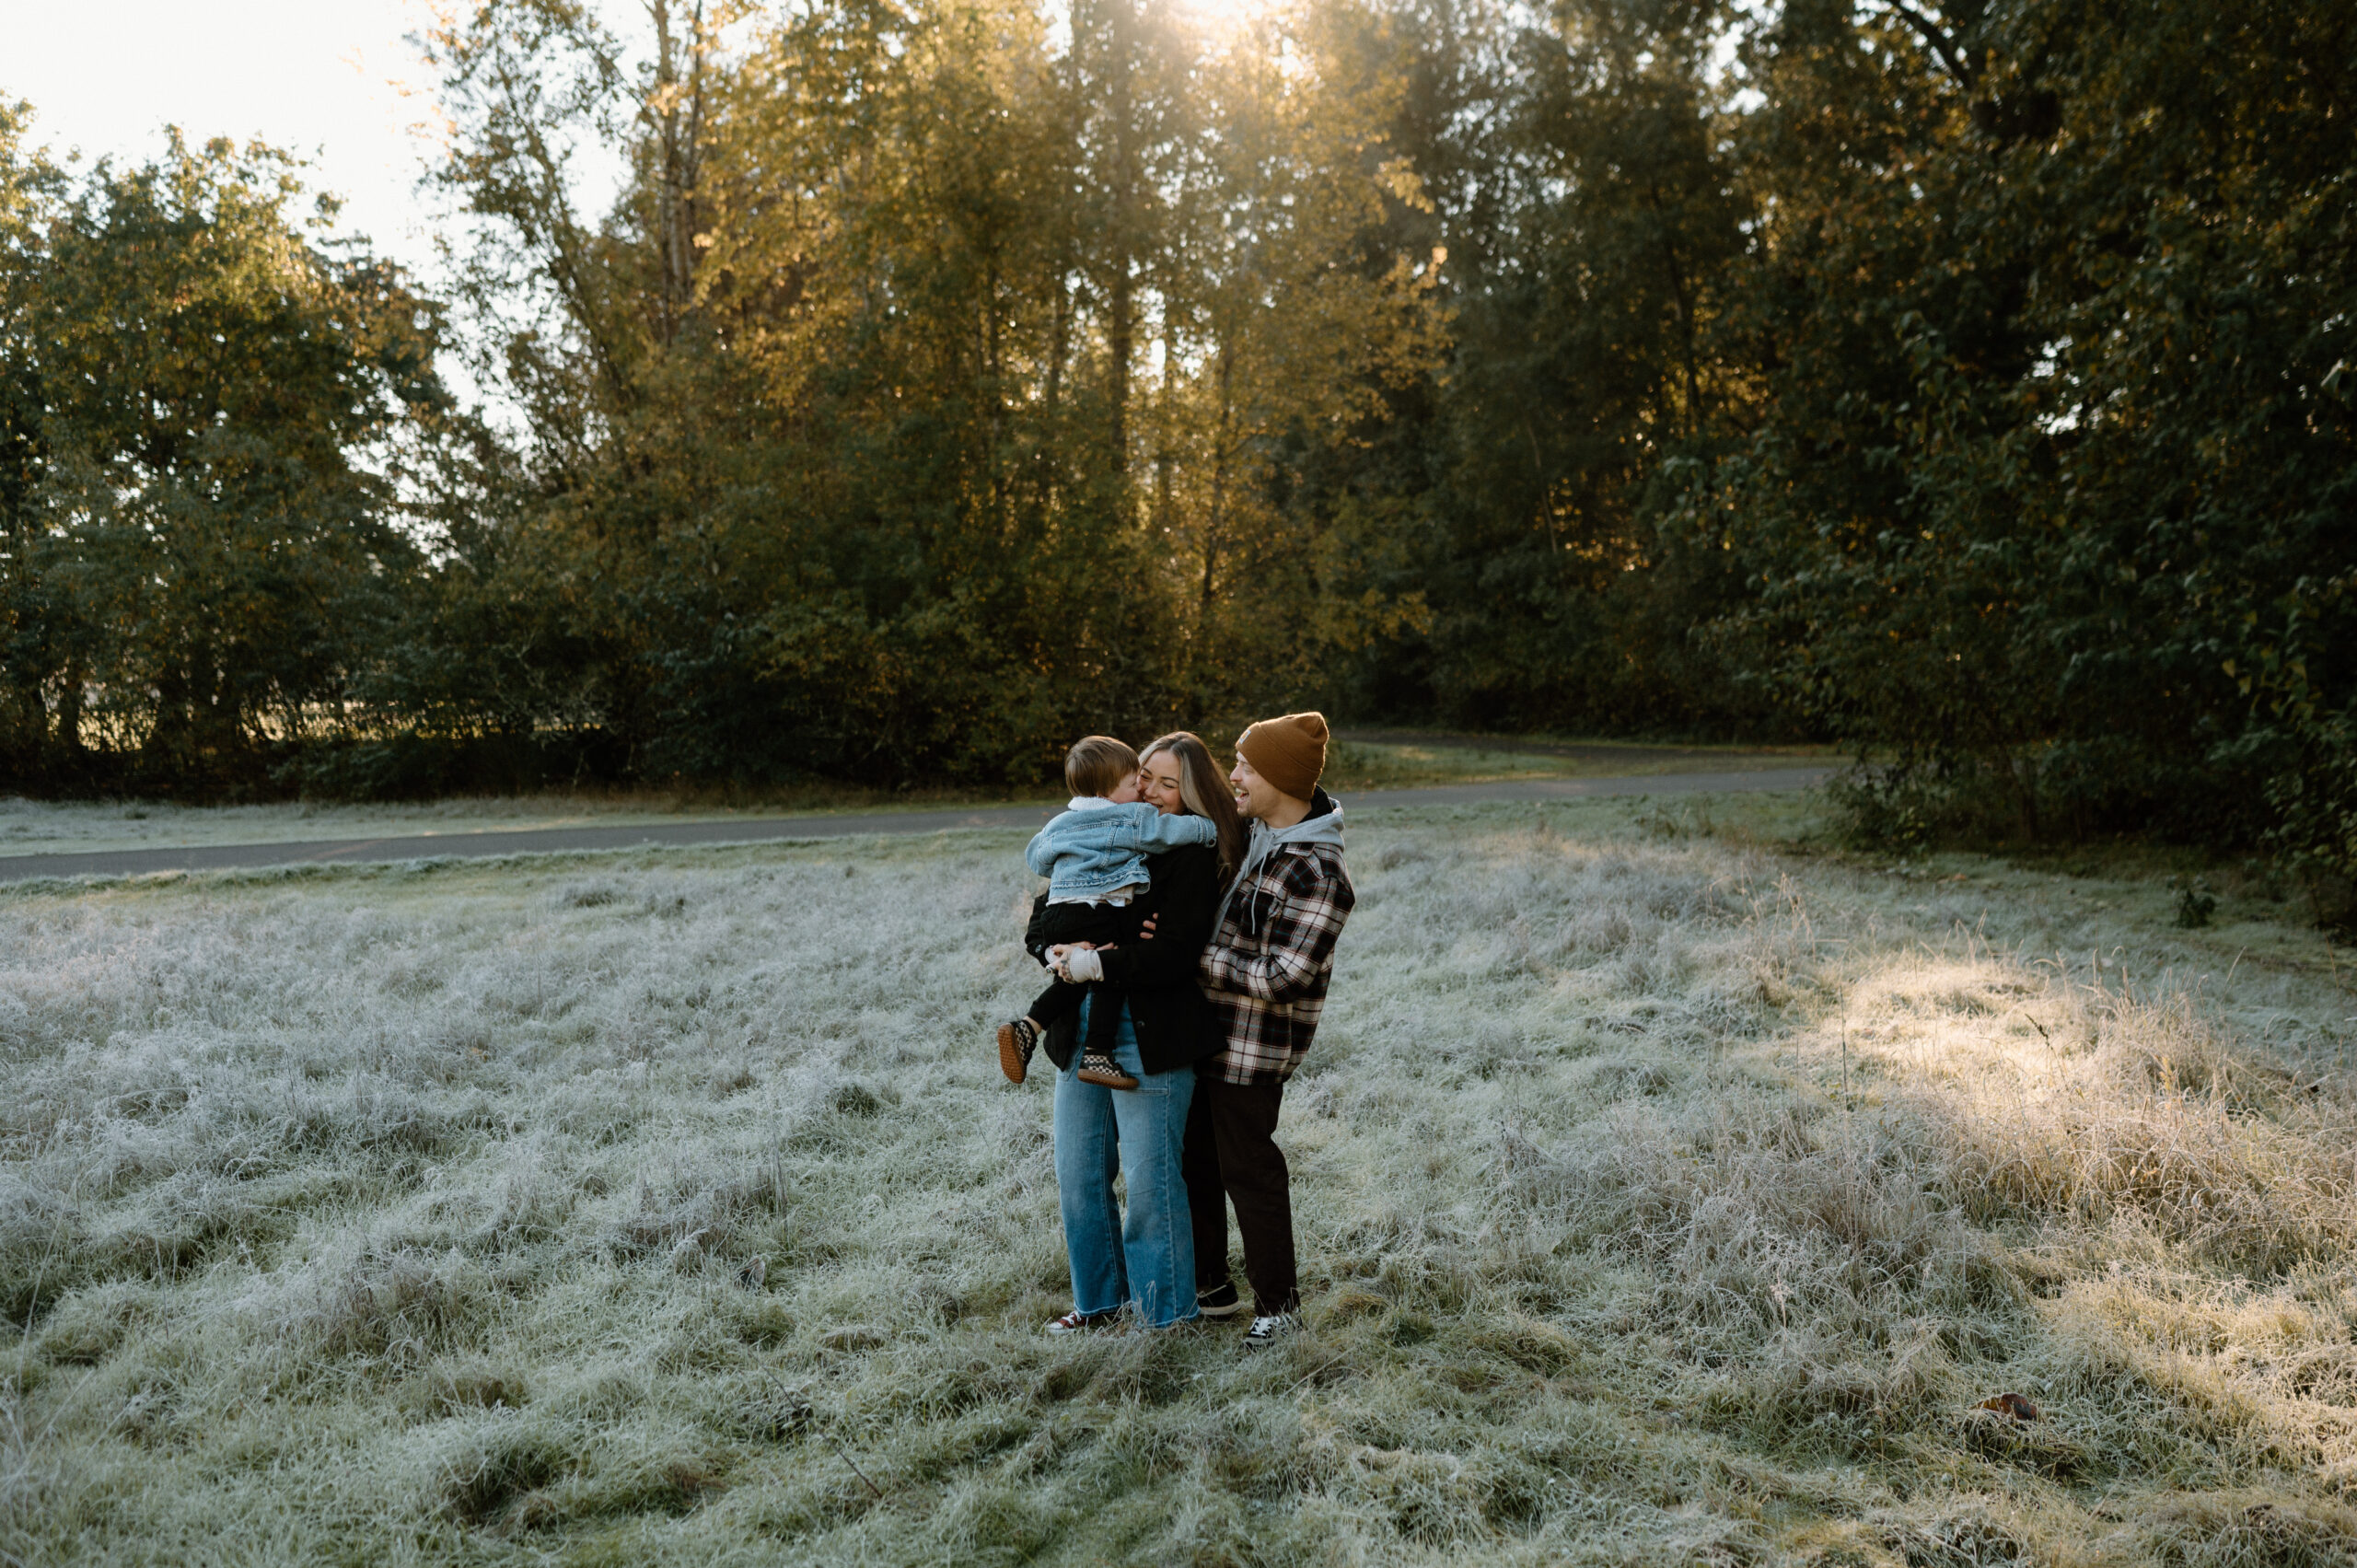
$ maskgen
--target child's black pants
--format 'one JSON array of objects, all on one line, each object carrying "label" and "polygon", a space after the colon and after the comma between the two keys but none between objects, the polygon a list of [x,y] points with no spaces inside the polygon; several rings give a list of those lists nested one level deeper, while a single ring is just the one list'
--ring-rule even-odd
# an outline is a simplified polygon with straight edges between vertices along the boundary
[{"label": "child's black pants", "polygon": [[[1047,904],[1041,910],[1030,931],[1035,955],[1043,958],[1047,947],[1086,942],[1100,947],[1136,941],[1138,919],[1132,909],[1085,904]],[[1110,1055],[1125,997],[1121,987],[1107,981],[1074,983],[1052,981],[1031,1005],[1028,1016],[1044,1030],[1078,1007],[1084,996],[1095,993],[1083,1051]]]}]

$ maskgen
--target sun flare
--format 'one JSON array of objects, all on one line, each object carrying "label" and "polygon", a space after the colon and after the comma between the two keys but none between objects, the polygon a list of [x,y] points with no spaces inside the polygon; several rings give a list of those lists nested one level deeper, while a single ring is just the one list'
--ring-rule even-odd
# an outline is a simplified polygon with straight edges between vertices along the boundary
[{"label": "sun flare", "polygon": [[1210,37],[1228,36],[1245,31],[1281,11],[1283,0],[1172,0],[1175,10]]}]

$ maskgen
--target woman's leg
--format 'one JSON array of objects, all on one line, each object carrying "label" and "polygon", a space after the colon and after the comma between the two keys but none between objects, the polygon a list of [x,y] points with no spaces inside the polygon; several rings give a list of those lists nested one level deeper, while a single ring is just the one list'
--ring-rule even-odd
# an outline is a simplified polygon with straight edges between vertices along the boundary
[{"label": "woman's leg", "polygon": [[1195,1080],[1191,1067],[1150,1075],[1144,1072],[1134,1030],[1125,1008],[1116,1028],[1115,1061],[1140,1083],[1136,1090],[1107,1092],[1117,1124],[1120,1161],[1125,1179],[1127,1208],[1120,1233],[1130,1287],[1144,1322],[1157,1328],[1197,1318],[1192,1222],[1182,1169],[1184,1133]]},{"label": "woman's leg", "polygon": [[1053,1106],[1055,1167],[1076,1311],[1091,1315],[1122,1307],[1131,1294],[1121,1238],[1121,1224],[1111,1190],[1118,1165],[1115,1091],[1077,1080],[1081,1058],[1076,1051],[1070,1065],[1056,1075]]},{"label": "woman's leg", "polygon": [[1230,1283],[1227,1200],[1217,1155],[1216,1136],[1212,1117],[1212,1105],[1218,1085],[1199,1077],[1191,1098],[1184,1134],[1182,1171],[1191,1211],[1191,1237],[1196,1267],[1196,1283],[1199,1294],[1213,1291]]}]

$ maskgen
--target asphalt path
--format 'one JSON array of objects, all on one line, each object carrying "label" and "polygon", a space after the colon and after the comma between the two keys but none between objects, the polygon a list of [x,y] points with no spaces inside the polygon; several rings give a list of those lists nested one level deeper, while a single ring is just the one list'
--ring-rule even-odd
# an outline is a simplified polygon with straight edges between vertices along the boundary
[{"label": "asphalt path", "polygon": [[[1346,743],[1482,750],[1494,754],[1539,754],[1607,766],[1636,761],[1672,761],[1691,763],[1697,771],[1725,758],[1728,749],[1606,741],[1562,742],[1469,732],[1349,727],[1333,732],[1336,738]],[[1792,751],[1792,767],[1820,765],[1805,752]]]},{"label": "asphalt path", "polygon": [[[170,871],[261,868],[297,865],[391,863],[446,857],[478,858],[667,847],[811,841],[871,834],[919,834],[987,828],[1037,829],[1060,807],[1037,805],[920,811],[839,814],[503,831],[482,830],[364,839],[0,856],[0,882],[43,878],[112,877]],[[1790,791],[1818,784],[1836,770],[1818,766],[1800,769],[1602,778],[1544,779],[1359,792],[1341,797],[1347,810],[1369,811],[1503,802],[1536,802],[1611,796]]]}]

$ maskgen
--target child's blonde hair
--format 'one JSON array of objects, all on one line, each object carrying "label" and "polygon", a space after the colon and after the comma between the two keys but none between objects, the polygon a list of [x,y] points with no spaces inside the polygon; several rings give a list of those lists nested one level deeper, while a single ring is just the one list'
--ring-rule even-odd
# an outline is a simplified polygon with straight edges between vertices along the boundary
[{"label": "child's blonde hair", "polygon": [[1067,786],[1074,796],[1101,797],[1119,788],[1124,777],[1136,772],[1140,758],[1129,745],[1112,737],[1091,735],[1075,741],[1067,753],[1064,771]]}]

